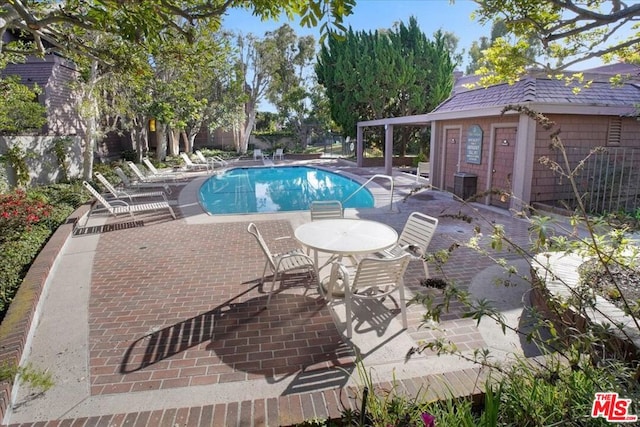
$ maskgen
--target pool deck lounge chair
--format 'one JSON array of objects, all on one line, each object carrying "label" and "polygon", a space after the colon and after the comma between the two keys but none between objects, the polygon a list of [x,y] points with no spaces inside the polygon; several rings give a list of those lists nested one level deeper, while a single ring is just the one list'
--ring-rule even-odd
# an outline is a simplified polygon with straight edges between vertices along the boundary
[{"label": "pool deck lounge chair", "polygon": [[[121,214],[128,214],[133,218],[135,218],[134,213],[137,213],[155,211],[167,209],[173,218],[176,219],[175,213],[167,201],[163,201],[135,204],[130,204],[120,199],[108,201],[92,186],[87,182],[83,180],[83,185],[91,194],[109,213],[115,217]],[[87,214],[87,222],[89,216]]]},{"label": "pool deck lounge chair", "polygon": [[183,173],[175,171],[159,171],[148,158],[143,158],[143,162],[153,177],[165,177],[172,180],[185,178]]},{"label": "pool deck lounge chair", "polygon": [[132,181],[121,168],[115,166],[114,170],[121,180],[124,187],[129,190],[136,191],[140,191],[144,189],[153,188],[158,188],[162,187],[167,195],[172,193],[171,188],[167,182],[163,182],[159,181],[155,182],[148,182]]},{"label": "pool deck lounge chair", "polygon": [[261,159],[259,160],[264,160],[265,158],[264,154],[263,154],[261,149],[254,149],[253,154],[253,159],[256,160]]},{"label": "pool deck lounge chair", "polygon": [[163,191],[157,191],[137,192],[129,191],[129,192],[118,189],[113,185],[99,172],[95,172],[94,175],[101,183],[105,188],[115,199],[128,198],[131,203],[134,198],[162,198],[167,201],[166,193]]},{"label": "pool deck lounge chair", "polygon": [[192,171],[204,170],[208,171],[212,170],[212,168],[208,162],[204,164],[200,163],[194,163],[186,152],[181,152],[180,155],[183,160],[185,163],[187,170]]},{"label": "pool deck lounge chair", "polygon": [[180,174],[175,174],[175,176],[167,174],[151,175],[146,175],[138,168],[136,164],[130,161],[125,162],[136,177],[138,181],[143,182],[154,182],[176,180],[181,179],[183,176]]},{"label": "pool deck lounge chair", "polygon": [[194,152],[196,156],[200,161],[201,163],[208,164],[213,168],[217,167],[228,167],[228,162],[218,156],[212,155],[214,156],[205,157],[203,153],[199,150],[195,150]]}]

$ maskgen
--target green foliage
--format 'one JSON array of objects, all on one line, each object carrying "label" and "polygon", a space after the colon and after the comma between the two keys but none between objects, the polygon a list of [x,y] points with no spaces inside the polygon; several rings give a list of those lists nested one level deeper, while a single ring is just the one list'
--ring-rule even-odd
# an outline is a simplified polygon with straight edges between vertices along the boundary
[{"label": "green foliage", "polygon": [[24,85],[20,84],[20,80],[18,76],[7,76],[0,79],[0,96],[3,100],[0,104],[0,133],[14,134],[20,132],[27,131],[40,130],[46,123],[46,110],[44,106],[37,102],[37,97],[41,90],[37,86],[32,89]]},{"label": "green foliage", "polygon": [[0,160],[12,168],[16,179],[16,183],[18,187],[25,187],[30,181],[29,171],[26,160],[27,156],[19,145],[15,145],[8,148],[7,152],[0,156]]},{"label": "green foliage", "polygon": [[[411,18],[407,27],[403,22],[394,30],[370,32],[348,30],[344,40],[331,39],[322,47],[317,60],[316,73],[319,83],[324,86],[330,105],[332,119],[346,132],[354,132],[357,121],[402,116],[428,112],[449,96],[453,85],[452,73],[454,68],[447,45],[447,39],[440,31],[434,34],[433,40],[429,40],[419,29],[415,18]],[[418,129],[400,129],[397,151],[404,156],[409,140],[417,137]]]},{"label": "green foliage", "polygon": [[640,395],[637,383],[632,380],[632,372],[622,364],[614,362],[607,366],[595,366],[584,360],[574,367],[551,363],[550,369],[537,369],[523,361],[517,364],[508,371],[502,384],[500,411],[499,419],[503,424],[525,426],[560,425],[580,425],[601,426],[610,425],[602,418],[590,419],[591,408],[595,393],[603,390],[617,392],[621,395],[636,401]]},{"label": "green foliage", "polygon": [[17,379],[21,382],[25,383],[38,390],[43,391],[49,390],[54,384],[52,376],[50,372],[33,368],[31,365],[19,366],[4,364],[0,366],[0,381],[9,381],[13,382]]},{"label": "green foliage", "polygon": [[34,225],[29,228],[29,230],[19,234],[19,238],[15,238],[4,242],[0,244],[0,312],[3,317],[18,288],[32,261],[38,253],[52,232],[48,227],[40,225]]},{"label": "green foliage", "polygon": [[0,264],[0,318],[2,318],[19,287],[31,263],[50,236],[80,204],[84,203],[89,198],[82,192],[80,183],[73,183],[31,188],[26,192],[19,190],[13,193],[0,195]]},{"label": "green foliage", "polygon": [[65,137],[63,138],[54,138],[52,150],[55,155],[62,174],[62,182],[69,182],[69,162],[67,152],[73,141],[70,137]]},{"label": "green foliage", "polygon": [[[503,18],[506,29],[510,36],[499,38],[500,42],[483,51],[482,71],[486,78],[483,83],[488,84],[498,81],[513,81],[521,77],[524,69],[534,66],[545,70],[550,73],[554,71],[570,69],[576,64],[594,57],[602,57],[607,63],[617,61],[629,63],[640,63],[640,56],[635,48],[640,40],[638,29],[624,24],[633,21],[637,16],[637,5],[613,0],[584,1],[567,3],[554,0],[481,0],[474,16],[482,23],[492,22],[498,15]],[[542,47],[536,45],[534,41],[542,41]],[[621,33],[630,29],[628,37]],[[535,55],[528,54],[533,50]]]}]

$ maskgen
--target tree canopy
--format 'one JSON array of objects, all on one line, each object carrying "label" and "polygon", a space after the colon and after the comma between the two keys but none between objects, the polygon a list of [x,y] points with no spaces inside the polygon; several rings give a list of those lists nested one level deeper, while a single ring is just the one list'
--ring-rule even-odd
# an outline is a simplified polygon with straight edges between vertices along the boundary
[{"label": "tree canopy", "polygon": [[[306,1],[290,0],[171,0],[155,1],[147,0],[133,1],[111,0],[69,0],[62,2],[55,0],[30,1],[14,0],[3,4],[0,10],[0,26],[1,52],[24,54],[43,54],[52,50],[66,51],[71,50],[99,58],[104,53],[84,44],[84,35],[88,32],[97,32],[117,35],[128,41],[144,44],[163,40],[167,33],[165,29],[170,28],[179,32],[188,39],[192,39],[195,26],[203,22],[213,23],[215,30],[219,29],[221,17],[229,8],[241,8],[251,10],[255,15],[265,19],[276,18],[284,12],[289,18],[298,15],[303,26],[319,26],[324,34],[343,29],[343,18],[351,13],[356,0],[310,0]],[[21,33],[20,40],[7,42],[3,36],[7,31]]]},{"label": "tree canopy", "polygon": [[[431,110],[450,95],[453,84],[453,72],[454,66],[445,38],[441,32],[436,33],[433,40],[429,40],[420,30],[415,19],[411,18],[408,25],[402,23],[393,30],[370,32],[348,30],[344,40],[332,39],[321,49],[317,62],[316,71],[319,83],[325,87],[330,104],[332,118],[349,135],[354,137],[357,121],[425,113]],[[403,138],[399,149],[403,153],[407,140]]]},{"label": "tree canopy", "polygon": [[[491,84],[501,80],[513,81],[522,75],[528,67],[533,66],[552,72],[566,70],[583,61],[600,56],[605,62],[617,61],[635,63],[640,63],[640,23],[640,5],[636,2],[624,2],[620,0],[475,0],[479,7],[475,14],[476,19],[481,23],[493,21],[497,18],[503,19],[507,30],[513,37],[501,38],[485,51],[479,72],[484,75],[483,84]],[[526,53],[531,47],[534,40],[543,47],[534,61]]]}]

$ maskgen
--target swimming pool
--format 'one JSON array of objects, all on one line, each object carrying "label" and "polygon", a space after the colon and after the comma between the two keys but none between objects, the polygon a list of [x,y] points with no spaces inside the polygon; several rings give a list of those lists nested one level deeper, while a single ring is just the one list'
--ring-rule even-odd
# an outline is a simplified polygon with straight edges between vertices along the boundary
[{"label": "swimming pool", "polygon": [[[317,200],[338,200],[343,201],[359,188],[360,184],[349,178],[325,170],[303,166],[286,166],[282,167],[235,168],[205,180],[199,191],[199,200],[204,209],[212,214],[252,213],[308,210],[311,202]],[[370,191],[364,188],[344,204],[344,208],[369,208],[374,206],[374,199]]]}]

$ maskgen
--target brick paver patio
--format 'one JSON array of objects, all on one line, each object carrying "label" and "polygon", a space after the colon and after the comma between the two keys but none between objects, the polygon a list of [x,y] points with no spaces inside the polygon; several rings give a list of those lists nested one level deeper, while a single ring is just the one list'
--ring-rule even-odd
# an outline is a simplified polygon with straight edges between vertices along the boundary
[{"label": "brick paver patio", "polygon": [[[291,278],[289,287],[274,296],[269,310],[263,309],[267,294],[259,282],[265,260],[254,239],[246,231],[249,221],[242,216],[233,221],[193,224],[186,222],[178,207],[179,219],[143,217],[144,226],[124,227],[100,234],[92,272],[89,306],[89,394],[96,397],[153,390],[185,389],[196,386],[244,382],[261,379],[274,383],[293,377],[299,378],[280,396],[253,399],[250,389],[243,400],[208,405],[158,410],[135,408],[125,413],[44,422],[36,425],[110,426],[139,425],[289,425],[314,417],[338,417],[342,408],[355,406],[354,392],[343,388],[355,361],[355,352],[336,327],[330,308],[315,290],[305,288],[305,278]],[[360,217],[385,222],[400,231],[411,211],[420,211],[439,218],[440,224],[429,250],[445,249],[472,236],[476,227],[488,234],[490,223],[501,223],[510,238],[522,244],[527,242],[527,223],[497,210],[481,209],[479,213],[435,192],[423,192],[404,201],[399,199],[413,188],[413,178],[398,179],[396,212],[362,211]],[[409,307],[409,336],[415,343],[444,336],[465,352],[487,346],[472,319],[462,319],[459,305],[454,304],[435,331],[420,326],[424,309],[415,305]],[[468,286],[475,275],[494,263],[469,249],[455,249],[443,273],[430,266],[432,277],[445,277],[463,287]],[[267,215],[256,224],[275,251],[292,247],[292,240],[276,241],[277,236],[293,236],[293,225],[287,220]],[[435,376],[462,396],[478,392],[480,369],[468,369]],[[412,261],[405,277],[407,287],[414,292],[426,291],[419,285],[424,271],[419,261]],[[435,378],[431,375],[401,379],[399,390],[414,394]],[[336,164],[342,171],[366,177],[378,172]],[[474,218],[470,224],[454,217],[462,213]]]}]

